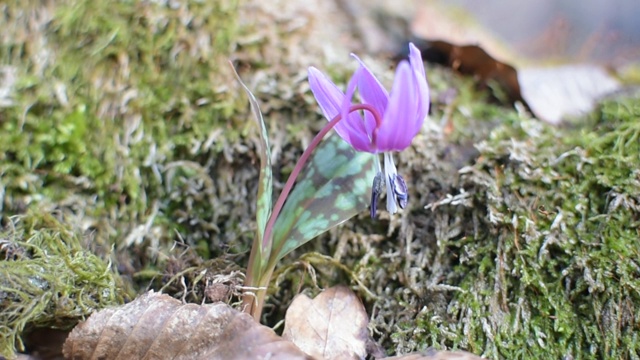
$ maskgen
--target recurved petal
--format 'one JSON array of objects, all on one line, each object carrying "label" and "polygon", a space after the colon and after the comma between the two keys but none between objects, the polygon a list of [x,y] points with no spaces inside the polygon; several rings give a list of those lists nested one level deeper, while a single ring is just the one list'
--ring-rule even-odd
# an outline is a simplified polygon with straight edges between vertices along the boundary
[{"label": "recurved petal", "polygon": [[[325,117],[329,120],[342,113],[341,112],[345,95],[336,85],[321,72],[313,66],[308,69],[308,75],[310,87]],[[362,117],[356,112],[348,114],[347,118],[339,122],[334,128],[341,137],[359,151],[369,151],[369,141],[362,125]],[[361,130],[354,128],[354,124],[360,124]],[[348,100],[350,107],[350,100]]]},{"label": "recurved petal", "polygon": [[350,140],[347,140],[356,150],[361,151],[371,152],[371,143],[369,134],[366,128],[362,117],[358,111],[349,113],[352,103],[352,99],[356,89],[358,80],[358,72],[356,71],[350,80],[347,86],[347,90],[341,105],[341,114],[344,120],[337,124],[336,128],[349,135]]},{"label": "recurved petal", "polygon": [[[377,110],[381,117],[387,109],[389,95],[387,91],[360,58],[354,54],[350,54],[361,64],[354,76],[357,76],[358,82],[358,91],[363,102],[372,106]],[[369,116],[370,121],[365,121],[365,125],[369,134],[371,134],[376,125],[373,116]]]},{"label": "recurved petal", "polygon": [[399,151],[403,150],[409,146],[413,138],[418,133],[423,121],[416,121],[416,115],[418,107],[416,96],[416,89],[414,73],[408,62],[402,61],[398,66],[391,92],[387,109],[383,117],[382,126],[378,129],[377,138],[377,147],[379,151]]},{"label": "recurved petal", "polygon": [[409,59],[412,69],[419,74],[425,77],[425,72],[424,65],[420,50],[412,43],[409,43],[409,51],[410,49]]},{"label": "recurved petal", "polygon": [[414,81],[416,89],[416,100],[418,104],[414,127],[420,128],[424,120],[428,114],[429,109],[430,97],[428,84],[425,73],[424,64],[419,50],[411,43],[409,45],[410,50],[409,61],[415,77]]},{"label": "recurved petal", "polygon": [[344,98],[344,95],[338,87],[320,71],[314,67],[309,67],[308,72],[309,85],[325,117],[330,120],[340,113],[340,107]]},{"label": "recurved petal", "polygon": [[341,104],[341,114],[345,120],[341,121],[337,126],[340,126],[351,132],[356,132],[362,134],[366,134],[366,130],[363,123],[362,118],[357,112],[350,114],[350,109],[352,105],[352,100],[357,84],[357,77],[355,73],[350,80],[347,86],[347,90]]}]

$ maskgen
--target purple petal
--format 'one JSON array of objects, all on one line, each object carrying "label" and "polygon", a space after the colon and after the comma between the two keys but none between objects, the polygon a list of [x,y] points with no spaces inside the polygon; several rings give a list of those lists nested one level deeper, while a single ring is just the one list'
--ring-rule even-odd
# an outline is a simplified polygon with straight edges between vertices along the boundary
[{"label": "purple petal", "polygon": [[377,148],[381,151],[399,151],[403,150],[409,146],[413,138],[418,132],[422,125],[422,121],[416,121],[416,115],[418,108],[415,79],[414,73],[408,62],[402,61],[398,66],[386,111],[383,117],[383,122],[377,133]]},{"label": "purple petal", "polygon": [[388,102],[389,95],[387,91],[364,63],[355,54],[350,54],[360,63],[360,67],[357,72],[359,74],[358,79],[358,89],[361,97],[364,103],[372,105],[382,117],[386,109]]},{"label": "purple petal", "polygon": [[351,98],[352,100],[357,84],[358,75],[357,71],[352,76],[347,86],[347,91],[341,105],[341,113],[344,119],[336,126],[340,126],[349,133],[352,141],[348,141],[356,150],[360,151],[371,152],[371,144],[370,137],[366,129],[361,116],[358,111],[349,113],[352,103]]},{"label": "purple petal", "polygon": [[[358,91],[363,102],[372,106],[377,110],[379,116],[382,117],[387,107],[389,95],[387,91],[360,58],[354,54],[350,54],[361,64],[357,71],[358,77]],[[374,115],[370,111],[365,111],[365,127],[369,136],[373,134],[374,129],[378,126]],[[381,121],[381,118],[377,120]]]},{"label": "purple petal", "polygon": [[362,134],[366,134],[366,130],[364,126],[362,118],[358,112],[354,112],[354,116],[349,116],[350,108],[352,104],[352,100],[357,84],[357,76],[355,72],[352,77],[349,81],[347,86],[347,90],[341,104],[341,114],[346,120],[341,121],[342,125],[350,130],[354,132],[358,132]]},{"label": "purple petal", "polygon": [[409,61],[414,74],[416,87],[416,100],[418,104],[418,107],[415,120],[417,123],[413,126],[421,127],[424,120],[428,114],[429,106],[429,89],[425,73],[424,64],[419,50],[411,43],[409,45],[410,50]]},{"label": "purple petal", "polygon": [[417,72],[421,75],[426,78],[423,60],[420,52],[417,48],[413,43],[409,43],[409,47],[410,51],[409,59],[412,69]]},{"label": "purple petal", "polygon": [[[345,96],[339,88],[321,72],[313,67],[308,68],[308,75],[310,87],[325,117],[329,120],[342,113],[341,112]],[[370,142],[362,124],[364,119],[356,112],[349,114],[347,118],[339,122],[334,128],[340,136],[357,150],[362,151],[369,151],[370,146]],[[353,126],[359,123],[359,128]]]},{"label": "purple petal", "polygon": [[314,67],[310,67],[308,70],[308,75],[310,87],[325,117],[329,120],[333,118],[340,113],[340,105],[344,97],[344,95],[332,81],[327,78],[324,74]]}]

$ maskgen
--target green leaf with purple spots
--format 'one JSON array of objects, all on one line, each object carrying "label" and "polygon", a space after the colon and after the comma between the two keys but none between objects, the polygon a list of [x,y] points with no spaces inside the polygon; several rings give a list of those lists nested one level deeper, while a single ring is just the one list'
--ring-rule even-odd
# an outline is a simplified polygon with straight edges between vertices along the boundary
[{"label": "green leaf with purple spots", "polygon": [[270,262],[274,263],[296,248],[331,228],[345,221],[368,208],[370,202],[372,181],[375,174],[375,155],[356,151],[336,134],[332,131],[320,144],[301,173],[279,216],[275,223],[273,233],[273,250]]},{"label": "green leaf with purple spots", "polygon": [[[271,154],[268,140],[268,136],[265,123],[259,107],[258,101],[241,79],[232,65],[235,76],[246,93],[249,99],[253,116],[257,123],[259,128],[260,144],[258,151],[260,158],[260,170],[258,192],[256,216],[257,226],[257,237],[253,246],[262,246],[266,224],[270,216],[272,207],[272,175]],[[264,260],[269,256],[270,248],[266,249],[262,248],[260,252]]]}]

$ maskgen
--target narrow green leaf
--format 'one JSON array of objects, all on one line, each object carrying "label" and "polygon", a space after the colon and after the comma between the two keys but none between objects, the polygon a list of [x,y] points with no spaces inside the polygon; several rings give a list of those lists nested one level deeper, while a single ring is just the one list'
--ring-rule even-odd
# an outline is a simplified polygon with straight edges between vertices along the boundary
[{"label": "narrow green leaf", "polygon": [[375,154],[357,152],[333,132],[319,144],[299,177],[295,187],[289,196],[274,226],[273,235],[274,248],[270,261],[274,262],[273,256],[277,256],[276,262],[290,252],[313,238],[368,208],[370,202],[372,182],[375,174],[374,160]]},{"label": "narrow green leaf", "polygon": [[[272,174],[271,155],[266,127],[263,117],[261,113],[257,99],[243,82],[237,73],[234,67],[232,66],[235,75],[238,81],[245,91],[249,99],[253,116],[257,123],[259,128],[260,142],[260,147],[258,151],[260,158],[260,170],[256,216],[258,241],[254,243],[254,247],[257,243],[261,245],[266,225],[271,213],[272,203]],[[269,256],[263,253],[265,249],[261,249],[261,254]]]}]

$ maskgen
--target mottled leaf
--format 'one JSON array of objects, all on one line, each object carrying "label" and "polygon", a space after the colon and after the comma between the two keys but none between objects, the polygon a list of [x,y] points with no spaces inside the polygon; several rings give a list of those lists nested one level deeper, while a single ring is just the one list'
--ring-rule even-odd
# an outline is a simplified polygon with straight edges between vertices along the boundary
[{"label": "mottled leaf", "polygon": [[274,226],[273,237],[275,261],[277,261],[296,248],[329,229],[347,220],[368,207],[370,202],[372,181],[375,175],[374,166],[375,155],[369,153],[357,152],[332,131],[320,144],[316,149],[298,179],[295,187],[289,196]]},{"label": "mottled leaf", "polygon": [[272,174],[271,155],[266,127],[263,117],[261,113],[257,99],[243,82],[235,70],[232,66],[235,75],[238,81],[246,93],[249,99],[254,119],[256,120],[259,128],[260,147],[258,151],[260,158],[260,171],[258,192],[257,201],[257,212],[256,214],[258,241],[253,244],[262,244],[266,224],[271,214],[272,202]]},{"label": "mottled leaf", "polygon": [[285,327],[282,338],[289,340],[306,353],[314,358],[329,359],[364,359],[367,354],[366,346],[368,339],[368,316],[360,299],[348,288],[344,286],[335,286],[324,291],[312,300],[304,294],[297,295],[288,309],[285,318]]},{"label": "mottled leaf", "polygon": [[204,305],[185,304],[166,295],[150,292],[121,307],[102,310],[94,314],[88,320],[75,327],[63,346],[63,352],[66,359],[82,360],[87,359],[205,359],[310,359],[303,352],[290,342],[282,339],[269,328],[255,322],[250,315],[236,311],[225,303],[208,304]]}]

